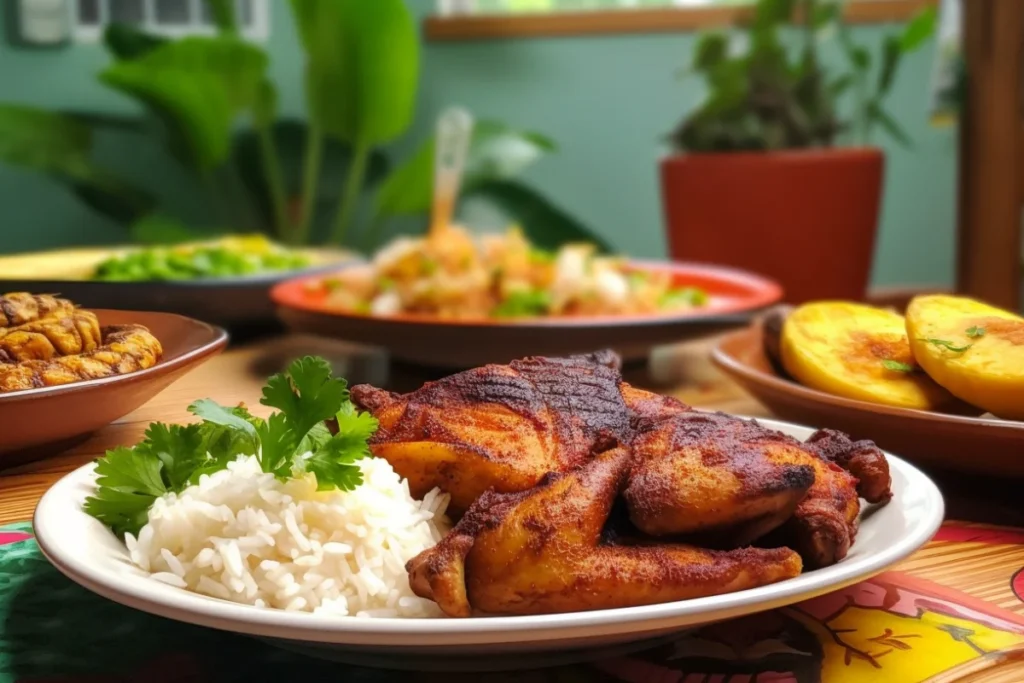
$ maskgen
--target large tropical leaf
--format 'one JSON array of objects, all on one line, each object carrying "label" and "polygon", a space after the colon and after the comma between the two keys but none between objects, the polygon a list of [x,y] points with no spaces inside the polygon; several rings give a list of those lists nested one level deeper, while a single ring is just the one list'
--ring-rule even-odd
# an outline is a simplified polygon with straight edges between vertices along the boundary
[{"label": "large tropical leaf", "polygon": [[210,169],[224,162],[229,155],[232,127],[237,114],[254,106],[265,81],[267,56],[260,48],[232,37],[194,37],[164,44],[134,60],[114,63],[99,76],[103,82],[145,103],[165,123],[171,136],[172,149],[200,170]]},{"label": "large tropical leaf", "polygon": [[478,184],[464,194],[465,200],[482,200],[491,204],[521,228],[531,242],[541,248],[554,249],[568,242],[591,242],[604,252],[612,251],[608,242],[588,229],[582,224],[537,191],[518,182],[506,180],[494,180]]},{"label": "large tropical leaf", "polygon": [[415,23],[403,0],[292,0],[293,11],[307,58],[306,88],[310,116],[330,135],[356,146],[366,147],[386,143],[400,136],[409,126],[413,114],[418,77],[419,46]]},{"label": "large tropical leaf", "polygon": [[[463,180],[463,192],[468,191],[478,184],[490,181],[514,178],[530,165],[557,148],[553,141],[538,133],[517,130],[495,121],[480,121],[475,124]],[[430,137],[411,158],[395,170],[381,186],[376,198],[376,212],[382,216],[414,215],[425,214],[430,210],[433,182],[434,137]]]},{"label": "large tropical leaf", "polygon": [[149,33],[130,25],[118,23],[110,23],[104,31],[103,40],[104,45],[115,59],[122,60],[132,60],[140,57],[168,42],[167,38]]},{"label": "large tropical leaf", "polygon": [[[278,155],[286,196],[290,204],[298,203],[302,189],[302,177],[304,156],[308,127],[305,122],[293,119],[277,121],[270,129]],[[233,158],[250,196],[255,203],[265,227],[269,227],[273,217],[268,184],[263,169],[257,131],[245,130],[235,136],[233,151]],[[351,146],[334,139],[326,139],[324,146],[316,191],[315,222],[322,222],[335,209],[352,160]],[[387,173],[388,163],[382,152],[374,151],[370,156],[367,167],[366,182],[371,186],[380,182]]]},{"label": "large tropical leaf", "polygon": [[91,161],[92,135],[90,126],[72,116],[19,105],[0,105],[0,161],[27,170],[47,174],[69,184],[72,190],[90,207],[120,222],[128,223],[152,209],[156,202],[151,195],[98,167]]}]

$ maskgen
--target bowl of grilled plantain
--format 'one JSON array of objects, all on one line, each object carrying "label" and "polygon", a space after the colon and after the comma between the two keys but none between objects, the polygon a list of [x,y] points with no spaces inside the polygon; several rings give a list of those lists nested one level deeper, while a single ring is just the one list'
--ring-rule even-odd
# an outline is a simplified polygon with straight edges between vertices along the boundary
[{"label": "bowl of grilled plantain", "polygon": [[779,416],[798,422],[832,424],[856,437],[874,440],[883,448],[944,468],[998,475],[1024,476],[1024,461],[1018,457],[1024,445],[1024,357],[1024,318],[972,299],[944,294],[913,296],[902,313],[890,308],[845,301],[821,301],[773,310],[749,328],[724,337],[712,355],[716,364]]}]

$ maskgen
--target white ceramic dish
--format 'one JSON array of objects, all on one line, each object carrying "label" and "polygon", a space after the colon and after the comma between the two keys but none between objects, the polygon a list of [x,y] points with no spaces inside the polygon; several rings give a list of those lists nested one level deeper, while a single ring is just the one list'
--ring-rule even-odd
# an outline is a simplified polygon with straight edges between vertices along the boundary
[{"label": "white ceramic dish", "polygon": [[[95,484],[92,464],[66,475],[42,497],[34,515],[35,535],[44,554],[60,571],[85,588],[124,605],[180,621],[256,636],[293,641],[285,646],[329,658],[379,666],[433,668],[429,662],[443,658],[440,668],[504,668],[587,658],[585,651],[601,648],[597,656],[607,656],[610,646],[651,640],[682,629],[798,602],[862,580],[889,568],[929,541],[943,520],[943,500],[936,486],[922,473],[904,460],[890,456],[894,497],[889,505],[864,511],[859,534],[847,558],[839,564],[772,585],[731,594],[643,607],[541,616],[418,620],[341,618],[254,608],[195,594],[153,581],[130,563],[125,546],[99,522],[82,511],[82,503]],[[811,429],[769,420],[760,422],[803,440],[812,433]],[[546,653],[537,659],[521,657],[523,652]]]}]

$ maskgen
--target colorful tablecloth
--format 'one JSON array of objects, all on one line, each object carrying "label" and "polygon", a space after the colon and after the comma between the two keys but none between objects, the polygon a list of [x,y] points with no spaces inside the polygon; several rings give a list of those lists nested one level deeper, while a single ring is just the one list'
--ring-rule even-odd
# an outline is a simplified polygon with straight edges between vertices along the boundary
[{"label": "colorful tablecloth", "polygon": [[1024,682],[1024,531],[974,525],[948,524],[930,545],[896,569],[849,588],[790,607],[681,634],[674,641],[642,654],[576,666],[503,674],[413,674],[346,667],[284,652],[261,641],[166,620],[117,605],[83,590],[53,569],[38,550],[27,523],[0,528],[0,683],[70,683],[287,681],[318,682],[465,681],[554,681],[568,683],[857,683],[868,680],[889,683],[946,683],[954,681]]}]

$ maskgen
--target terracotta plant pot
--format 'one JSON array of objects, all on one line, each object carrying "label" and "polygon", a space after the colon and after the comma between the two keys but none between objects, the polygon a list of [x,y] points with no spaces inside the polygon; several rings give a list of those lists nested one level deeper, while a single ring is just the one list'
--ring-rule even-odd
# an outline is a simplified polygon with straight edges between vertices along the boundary
[{"label": "terracotta plant pot", "polygon": [[785,300],[792,303],[825,298],[861,299],[866,295],[874,251],[885,159],[880,149],[862,149],[829,149],[764,153],[735,153],[679,155],[664,158],[661,163],[662,193],[671,258],[679,260],[711,262],[754,271],[779,281],[785,290]]}]

